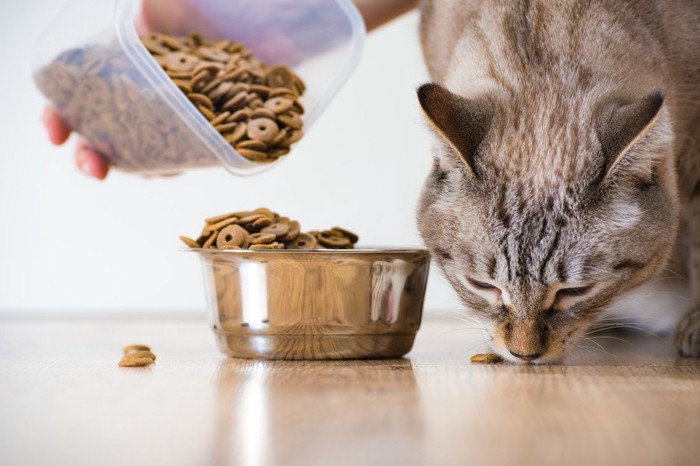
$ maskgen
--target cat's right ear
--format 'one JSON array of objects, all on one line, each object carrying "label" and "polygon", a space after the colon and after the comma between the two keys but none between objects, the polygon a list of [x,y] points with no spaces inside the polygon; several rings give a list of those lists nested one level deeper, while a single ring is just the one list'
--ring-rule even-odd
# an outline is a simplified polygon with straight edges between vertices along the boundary
[{"label": "cat's right ear", "polygon": [[494,113],[492,104],[488,100],[467,99],[459,96],[439,85],[432,82],[419,87],[417,91],[418,99],[426,117],[441,136],[455,149],[465,162],[474,176],[478,178],[474,163],[478,148],[484,140],[491,125]]},{"label": "cat's right ear", "polygon": [[624,172],[632,175],[641,180],[648,182],[653,179],[654,167],[658,162],[653,159],[656,154],[652,151],[636,150],[637,143],[641,142],[655,125],[664,101],[663,95],[659,92],[654,92],[644,97],[633,101],[610,100],[601,104],[597,114],[596,129],[602,153],[606,161],[603,180],[610,180],[619,172]]}]

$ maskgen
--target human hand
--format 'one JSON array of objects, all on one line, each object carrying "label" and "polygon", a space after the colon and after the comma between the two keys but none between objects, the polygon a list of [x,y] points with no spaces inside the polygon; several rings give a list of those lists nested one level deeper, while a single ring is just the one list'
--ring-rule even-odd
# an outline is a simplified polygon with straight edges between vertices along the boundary
[{"label": "human hand", "polygon": [[[108,161],[98,153],[90,148],[84,141],[78,141],[74,150],[74,160],[76,165],[79,170],[87,175],[100,180],[105,179],[108,173],[110,165]],[[51,106],[46,106],[44,110],[42,119],[50,141],[56,145],[62,145],[67,141],[72,131],[71,129],[55,110]]]},{"label": "human hand", "polygon": [[[187,12],[176,3],[169,0],[144,0],[141,14],[136,21],[137,29],[144,31],[162,29],[176,29],[180,23],[184,23]],[[99,180],[104,180],[111,168],[108,159],[92,148],[86,140],[78,140],[74,149],[74,161],[77,168],[85,174]],[[55,145],[63,145],[69,138],[72,132],[72,128],[51,105],[47,105],[44,109],[42,116],[42,121],[50,141]]]}]

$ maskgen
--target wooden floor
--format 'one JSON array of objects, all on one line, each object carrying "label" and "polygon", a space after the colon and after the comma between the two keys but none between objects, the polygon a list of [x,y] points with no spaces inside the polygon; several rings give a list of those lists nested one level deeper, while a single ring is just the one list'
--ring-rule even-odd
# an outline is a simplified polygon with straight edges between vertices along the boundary
[{"label": "wooden floor", "polygon": [[[254,465],[577,465],[700,465],[700,361],[676,358],[669,343],[653,337],[624,337],[627,342],[601,338],[605,351],[589,349],[573,355],[568,364],[555,366],[471,365],[468,357],[477,350],[482,336],[455,318],[427,317],[413,352],[403,360],[327,362],[268,362],[227,359],[219,353],[204,318],[187,317],[89,318],[0,317],[0,465]],[[117,368],[123,345],[136,342],[150,344],[158,357],[156,365],[145,369]]]}]

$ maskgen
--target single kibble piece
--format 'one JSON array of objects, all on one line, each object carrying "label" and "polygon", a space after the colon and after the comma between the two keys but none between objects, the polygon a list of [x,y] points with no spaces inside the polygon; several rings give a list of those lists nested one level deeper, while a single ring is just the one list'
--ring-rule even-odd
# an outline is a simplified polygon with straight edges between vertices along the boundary
[{"label": "single kibble piece", "polygon": [[135,345],[128,345],[123,350],[124,354],[118,365],[121,367],[144,367],[153,364],[157,358],[155,354],[151,352],[149,346],[137,344]]},{"label": "single kibble piece", "polygon": [[359,238],[356,234],[340,227],[334,227],[330,230],[332,231],[336,231],[350,240],[351,243],[354,244],[358,242]]},{"label": "single kibble piece", "polygon": [[129,359],[125,357],[117,364],[121,367],[143,367],[148,366],[154,363],[154,360],[151,358],[141,358]]},{"label": "single kibble piece", "polygon": [[290,230],[290,226],[282,223],[276,223],[266,227],[262,229],[262,232],[274,235],[277,238],[281,238],[287,234]]},{"label": "single kibble piece", "polygon": [[487,353],[485,354],[475,354],[469,359],[473,363],[482,363],[486,364],[497,363],[504,361],[499,355],[492,353]]},{"label": "single kibble piece", "polygon": [[247,231],[238,225],[234,224],[226,227],[218,233],[216,244],[219,249],[235,248],[242,247],[246,242],[249,236]]},{"label": "single kibble piece", "polygon": [[347,237],[328,234],[322,232],[317,238],[318,243],[328,248],[345,249],[352,247],[352,243]]},{"label": "single kibble piece", "polygon": [[135,344],[131,345],[125,346],[123,350],[124,354],[137,351],[151,351],[150,347],[145,345],[138,344]]},{"label": "single kibble piece", "polygon": [[155,361],[158,357],[153,353],[149,351],[133,351],[135,352],[130,352],[124,355],[122,359],[130,359],[149,358],[153,359]]},{"label": "single kibble piece", "polygon": [[295,220],[291,220],[288,225],[290,230],[281,238],[284,241],[291,241],[295,239],[301,232],[301,227],[299,222]]},{"label": "single kibble piece", "polygon": [[286,244],[286,249],[312,249],[319,248],[316,239],[311,235],[307,233],[301,233],[293,240]]},{"label": "single kibble piece", "polygon": [[283,113],[291,109],[295,101],[284,97],[279,96],[270,99],[265,102],[264,107],[269,110],[275,114]]},{"label": "single kibble piece", "polygon": [[247,134],[250,139],[263,142],[267,144],[274,140],[277,135],[278,135],[279,129],[275,121],[269,118],[260,117],[250,121],[247,125]]},{"label": "single kibble piece", "polygon": [[179,239],[189,247],[192,248],[199,248],[200,246],[196,241],[188,237],[184,236],[180,236]]},{"label": "single kibble piece", "polygon": [[275,242],[276,237],[274,234],[268,233],[258,232],[258,233],[251,234],[249,238],[251,246],[258,244],[267,244]]}]

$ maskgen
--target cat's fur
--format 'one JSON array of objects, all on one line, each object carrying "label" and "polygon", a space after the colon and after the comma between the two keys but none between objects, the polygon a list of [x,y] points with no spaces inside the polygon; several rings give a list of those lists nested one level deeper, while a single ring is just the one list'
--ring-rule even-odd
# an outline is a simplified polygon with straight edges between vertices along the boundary
[{"label": "cat's fur", "polygon": [[682,355],[700,356],[700,0],[423,0],[421,36],[426,61],[433,83],[419,87],[418,98],[437,135],[434,167],[426,183],[418,211],[419,229],[434,257],[468,309],[483,322],[492,337],[492,350],[512,361],[552,362],[560,359],[615,298],[656,276],[665,267],[680,234],[690,234],[689,268],[693,289],[693,306],[678,327],[677,343]]}]

